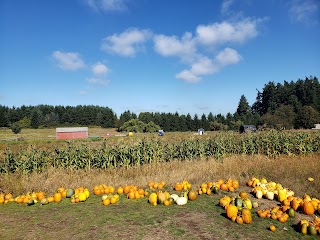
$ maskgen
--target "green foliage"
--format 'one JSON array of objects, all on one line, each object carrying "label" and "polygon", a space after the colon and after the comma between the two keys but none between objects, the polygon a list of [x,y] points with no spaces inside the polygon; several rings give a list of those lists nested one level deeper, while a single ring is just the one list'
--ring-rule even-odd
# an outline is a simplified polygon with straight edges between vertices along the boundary
[{"label": "green foliage", "polygon": [[301,132],[269,131],[252,134],[241,134],[230,132],[220,133],[213,136],[201,136],[176,140],[169,139],[165,136],[157,139],[136,139],[127,138],[127,141],[122,140],[116,144],[106,144],[106,141],[100,145],[75,145],[70,143],[57,149],[35,149],[32,147],[24,148],[14,152],[9,148],[5,149],[5,154],[2,154],[0,160],[0,172],[9,173],[19,171],[26,173],[37,171],[45,171],[50,167],[70,169],[103,169],[124,166],[128,167],[151,163],[171,161],[177,161],[212,158],[218,159],[232,155],[242,154],[251,155],[264,155],[270,157],[276,157],[282,155],[293,156],[291,155],[320,153],[320,132],[307,133]]},{"label": "green foliage", "polygon": [[31,120],[26,116],[18,122],[22,129],[23,128],[30,128],[31,126]]},{"label": "green foliage", "polygon": [[14,134],[17,134],[21,132],[21,127],[19,123],[17,122],[12,124],[11,125],[11,129]]}]

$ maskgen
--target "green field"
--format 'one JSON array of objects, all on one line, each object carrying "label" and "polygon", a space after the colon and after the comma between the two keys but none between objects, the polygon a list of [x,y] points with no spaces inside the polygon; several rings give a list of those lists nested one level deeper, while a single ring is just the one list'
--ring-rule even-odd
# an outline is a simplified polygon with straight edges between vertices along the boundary
[{"label": "green field", "polygon": [[[302,219],[312,220],[316,215],[308,216],[300,212],[293,218],[284,223],[270,219],[260,219],[255,210],[269,208],[281,203],[264,199],[257,199],[250,193],[251,189],[245,183],[252,177],[263,178],[280,183],[301,197],[306,193],[313,197],[320,198],[319,186],[320,178],[320,156],[317,146],[313,146],[319,139],[319,132],[287,132],[270,135],[279,146],[268,156],[262,153],[262,149],[240,154],[232,154],[233,149],[225,149],[220,158],[204,155],[200,158],[195,151],[192,159],[174,159],[160,160],[170,155],[158,155],[159,161],[153,161],[137,164],[131,164],[103,169],[93,167],[89,168],[57,167],[47,165],[39,171],[0,172],[0,192],[6,193],[10,192],[15,196],[34,191],[44,191],[47,196],[53,195],[59,187],[70,188],[87,187],[92,195],[84,202],[71,204],[69,199],[63,199],[61,203],[37,204],[30,206],[13,202],[0,205],[0,236],[4,239],[151,239],[175,239],[179,238],[190,239],[319,239],[319,236],[306,236],[296,231],[295,226]],[[0,130],[1,160],[5,159],[9,148],[14,157],[28,156],[25,160],[44,152],[51,153],[56,149],[62,151],[70,148],[69,152],[80,151],[87,149],[99,152],[104,144],[116,149],[118,155],[124,153],[118,149],[134,146],[138,149],[137,144],[143,141],[153,147],[163,147],[162,151],[170,149],[164,147],[188,144],[191,152],[193,144],[207,143],[214,138],[216,142],[232,144],[228,139],[245,143],[251,143],[252,136],[238,136],[233,133],[209,133],[201,138],[191,133],[168,133],[163,137],[158,137],[154,134],[137,134],[133,137],[111,137],[107,139],[60,141],[47,137],[55,134],[54,129],[44,130],[24,130],[18,135],[25,140],[15,141],[2,140],[15,136],[8,130]],[[173,185],[186,179],[192,184],[192,188],[197,190],[201,183],[230,178],[239,180],[240,186],[234,193],[221,191],[217,194],[199,195],[196,201],[189,201],[184,207],[173,204],[167,207],[162,205],[152,206],[146,198],[129,200],[125,195],[121,195],[118,203],[107,206],[102,205],[101,197],[93,194],[94,185],[105,184],[117,187],[128,185],[136,185],[146,190],[149,181],[166,181],[166,191],[174,194]],[[259,207],[252,211],[253,223],[239,225],[226,218],[225,210],[218,205],[219,199],[225,195],[236,196],[241,191],[247,191],[252,201],[259,202]],[[89,135],[96,136],[110,132],[117,134],[114,130],[96,128],[89,131]],[[283,153],[284,138],[288,140],[287,146],[288,154]],[[272,223],[278,228],[274,233],[267,229]],[[235,146],[234,149],[249,149],[245,146]],[[308,177],[314,178],[313,182],[307,181]],[[256,135],[254,139],[259,140],[261,135]],[[288,142],[293,139],[297,145]],[[306,152],[297,152],[300,148]],[[269,143],[270,147],[277,146]]]}]

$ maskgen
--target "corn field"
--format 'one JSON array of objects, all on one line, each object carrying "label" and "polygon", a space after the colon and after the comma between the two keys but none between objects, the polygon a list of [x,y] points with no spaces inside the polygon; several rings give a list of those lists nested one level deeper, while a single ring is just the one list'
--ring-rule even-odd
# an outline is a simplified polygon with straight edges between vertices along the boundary
[{"label": "corn field", "polygon": [[0,173],[8,173],[21,172],[26,174],[33,172],[43,172],[49,167],[68,169],[102,169],[137,166],[150,163],[214,158],[222,162],[224,157],[240,154],[245,155],[264,155],[274,158],[281,155],[286,155],[291,156],[305,154],[320,153],[320,132],[280,132],[272,131],[270,132],[262,132],[254,134],[240,134],[231,132],[218,134],[209,136],[194,136],[183,139],[149,138],[134,138],[124,141],[110,142],[106,139],[93,146],[84,143],[78,144],[71,142],[64,143],[63,145],[59,144],[51,149],[37,149],[30,145],[27,147],[22,147],[18,150],[13,150],[9,147],[1,153],[0,160]]}]

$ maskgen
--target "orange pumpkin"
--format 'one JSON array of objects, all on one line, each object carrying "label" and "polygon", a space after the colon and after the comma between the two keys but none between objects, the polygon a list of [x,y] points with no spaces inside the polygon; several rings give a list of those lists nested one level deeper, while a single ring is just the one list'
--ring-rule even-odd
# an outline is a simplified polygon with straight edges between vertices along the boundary
[{"label": "orange pumpkin", "polygon": [[244,223],[249,224],[252,222],[252,215],[250,210],[246,208],[243,208],[241,213],[242,217]]},{"label": "orange pumpkin", "polygon": [[228,191],[228,185],[224,183],[223,183],[220,185],[220,189],[226,191]]},{"label": "orange pumpkin", "polygon": [[310,215],[314,214],[314,210],[315,212],[313,204],[309,201],[305,201],[303,204],[303,212],[308,215]]},{"label": "orange pumpkin", "polygon": [[238,208],[234,205],[229,205],[226,209],[226,213],[228,218],[230,219],[234,216],[237,216],[238,212]]},{"label": "orange pumpkin", "polygon": [[183,188],[182,184],[178,183],[176,183],[175,186],[175,190],[177,191],[181,191]]},{"label": "orange pumpkin", "polygon": [[54,195],[54,202],[61,202],[62,198],[61,192],[56,192]]}]

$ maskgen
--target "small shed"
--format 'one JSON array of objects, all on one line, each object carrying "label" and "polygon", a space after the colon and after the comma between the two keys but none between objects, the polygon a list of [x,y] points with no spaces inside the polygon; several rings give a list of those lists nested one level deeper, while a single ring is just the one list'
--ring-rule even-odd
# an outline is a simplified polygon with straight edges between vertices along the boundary
[{"label": "small shed", "polygon": [[240,133],[243,133],[256,132],[257,130],[255,125],[242,125],[240,128]]},{"label": "small shed", "polygon": [[203,135],[204,133],[204,129],[203,128],[199,128],[198,131],[198,135]]},{"label": "small shed", "polygon": [[74,139],[84,139],[88,138],[88,127],[68,127],[64,128],[56,128],[56,138],[57,140]]}]

